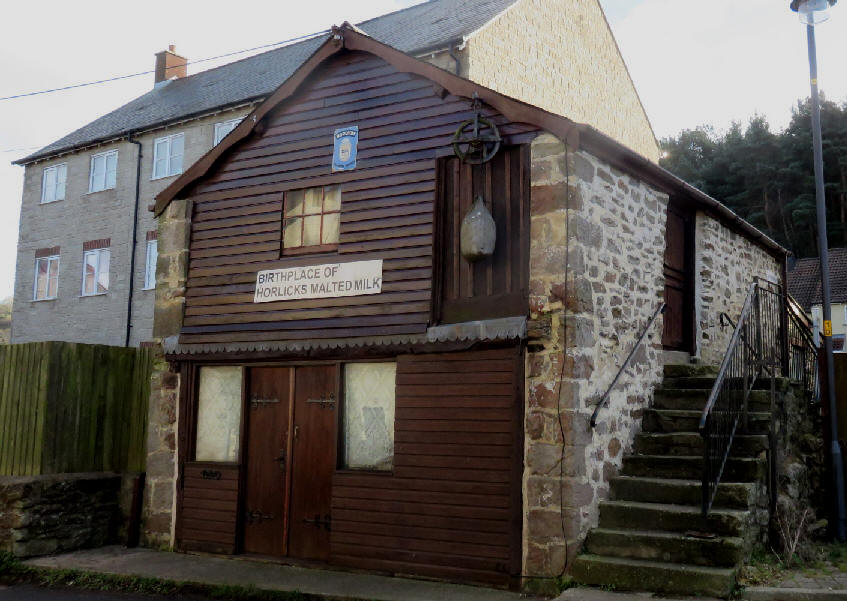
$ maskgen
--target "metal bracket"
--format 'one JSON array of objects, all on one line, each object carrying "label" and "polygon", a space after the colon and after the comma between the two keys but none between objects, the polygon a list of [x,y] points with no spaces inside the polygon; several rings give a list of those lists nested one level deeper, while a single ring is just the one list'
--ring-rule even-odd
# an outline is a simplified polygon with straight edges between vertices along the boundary
[{"label": "metal bracket", "polygon": [[305,403],[314,404],[319,404],[322,408],[332,410],[334,409],[335,403],[334,393],[330,393],[327,399],[307,399]]}]

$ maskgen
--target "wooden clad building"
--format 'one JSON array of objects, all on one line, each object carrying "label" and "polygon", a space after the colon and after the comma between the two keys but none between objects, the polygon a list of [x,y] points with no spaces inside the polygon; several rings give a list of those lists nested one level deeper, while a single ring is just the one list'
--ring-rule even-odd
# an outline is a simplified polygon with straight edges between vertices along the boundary
[{"label": "wooden clad building", "polygon": [[[546,509],[527,497],[533,478],[560,470],[558,462],[538,468],[530,418],[541,408],[567,435],[559,402],[550,405],[534,378],[561,370],[542,385],[564,399],[563,378],[581,379],[576,363],[549,359],[573,343],[545,314],[564,305],[574,312],[580,303],[567,255],[558,253],[563,238],[583,236],[565,214],[587,206],[568,178],[586,176],[586,166],[566,153],[560,162],[541,156],[547,147],[592,153],[631,175],[626,186],[641,189],[632,202],[656,205],[659,258],[665,253],[664,205],[652,199],[673,197],[679,215],[665,269],[645,267],[642,278],[661,282],[634,305],[648,312],[667,284],[673,319],[666,322],[665,345],[696,352],[691,219],[700,210],[730,223],[726,209],[593,130],[499,94],[410,57],[345,26],[337,30],[297,72],[216,147],[158,196],[155,211],[166,223],[169,204],[185,203],[189,244],[184,289],[161,287],[158,298],[178,298],[185,308],[177,332],[159,328],[169,360],[179,373],[179,391],[175,545],[179,549],[268,556],[293,561],[509,586],[530,575],[536,545],[551,557],[563,540],[579,538],[581,525],[562,520],[562,531],[537,533],[551,523],[538,510],[564,515],[565,500],[548,500]],[[494,224],[494,249],[470,261],[467,240],[479,198]],[[738,220],[731,230],[750,238],[755,230]],[[481,126],[479,146],[466,143]],[[554,169],[566,183],[548,183]],[[160,262],[160,281],[173,281]],[[160,258],[169,252],[160,233]],[[457,154],[454,134],[464,138]],[[546,435],[557,436],[551,421]]]}]

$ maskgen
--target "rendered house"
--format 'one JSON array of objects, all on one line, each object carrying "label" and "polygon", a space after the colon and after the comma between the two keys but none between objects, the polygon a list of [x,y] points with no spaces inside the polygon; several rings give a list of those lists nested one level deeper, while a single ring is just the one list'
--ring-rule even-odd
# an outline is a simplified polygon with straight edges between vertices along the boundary
[{"label": "rendered house", "polygon": [[[720,312],[738,316],[754,278],[783,283],[786,251],[725,207],[596,129],[513,98],[411,56],[345,24],[320,40],[307,60],[225,139],[156,196],[160,250],[154,331],[167,361],[153,379],[144,530],[147,544],[219,553],[270,556],[280,560],[515,587],[550,581],[580,562],[589,583],[597,565],[609,576],[622,566],[651,578],[685,572],[719,580],[719,591],[734,582],[732,571],[693,564],[720,560],[708,545],[738,545],[737,538],[680,542],[697,552],[698,561],[668,561],[660,567],[637,558],[574,559],[649,411],[656,420],[671,414],[651,407],[667,359],[720,363],[731,334],[717,326]],[[688,482],[657,481],[643,475],[629,479],[634,495],[700,491]],[[590,425],[596,403],[643,335],[636,360]],[[618,508],[618,518],[636,530],[643,518],[631,504]],[[670,522],[686,525],[700,510],[682,507]],[[685,535],[669,532],[661,536],[675,544]]]},{"label": "rendered house", "polygon": [[[244,116],[291,75],[322,42],[317,37],[187,77],[187,61],[172,48],[157,55],[155,86],[151,91],[17,162],[25,168],[14,299],[12,342],[56,340],[135,346],[152,338],[153,286],[158,243],[156,221],[146,209],[154,197],[226,135]],[[652,160],[658,160],[658,145],[597,0],[434,0],[359,24],[362,30],[391,46],[514,97],[592,125]],[[616,110],[598,110],[611,103]]]},{"label": "rendered house", "polygon": [[[789,290],[812,322],[812,326],[815,336],[819,338],[823,321],[823,305],[821,287],[820,262],[818,257],[798,259],[788,272]],[[847,248],[832,248],[830,252],[831,303],[833,347],[835,352],[846,352],[845,339],[847,335]]]}]

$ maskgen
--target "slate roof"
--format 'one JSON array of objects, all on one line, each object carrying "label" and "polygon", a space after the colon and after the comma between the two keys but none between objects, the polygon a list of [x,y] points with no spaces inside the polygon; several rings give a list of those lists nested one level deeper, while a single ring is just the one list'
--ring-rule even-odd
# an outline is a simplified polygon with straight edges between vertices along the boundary
[{"label": "slate roof", "polygon": [[[821,280],[819,262],[818,257],[799,259],[788,273],[788,286],[789,292],[806,311],[810,311],[812,306],[822,304]],[[829,250],[829,262],[831,289],[831,303],[847,303],[847,247],[844,248],[834,248]]]},{"label": "slate roof", "polygon": [[[264,97],[281,85],[326,39],[326,34],[179,79],[154,89],[43,148],[14,163],[23,164],[81,146],[116,138],[133,131],[143,130]],[[518,0],[431,0],[420,4],[357,24],[359,28],[372,37],[403,52],[411,54],[446,48],[452,41],[474,32]]]}]

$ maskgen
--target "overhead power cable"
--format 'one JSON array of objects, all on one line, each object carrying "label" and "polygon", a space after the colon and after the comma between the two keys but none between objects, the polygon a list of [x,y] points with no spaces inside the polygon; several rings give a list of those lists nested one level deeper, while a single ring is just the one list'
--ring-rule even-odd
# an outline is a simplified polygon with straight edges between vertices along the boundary
[{"label": "overhead power cable", "polygon": [[[95,85],[147,75],[155,72],[155,70],[149,70],[140,72],[93,81],[65,86],[43,90],[13,95],[4,97],[0,97],[0,101],[8,100],[51,93],[61,91]],[[322,30],[322,31],[300,36],[279,42],[263,45],[210,57],[187,62],[188,66],[237,55],[258,50],[280,46],[312,38],[329,32],[329,30]]]}]

